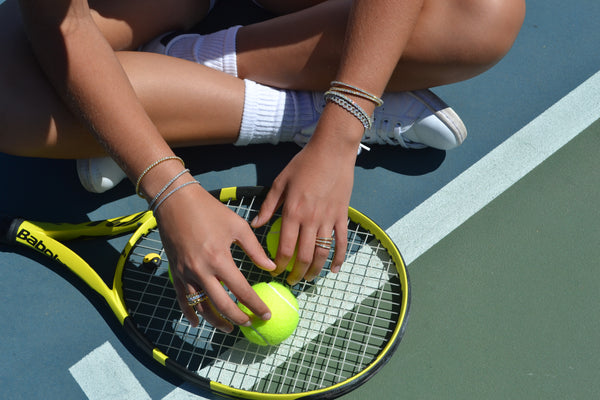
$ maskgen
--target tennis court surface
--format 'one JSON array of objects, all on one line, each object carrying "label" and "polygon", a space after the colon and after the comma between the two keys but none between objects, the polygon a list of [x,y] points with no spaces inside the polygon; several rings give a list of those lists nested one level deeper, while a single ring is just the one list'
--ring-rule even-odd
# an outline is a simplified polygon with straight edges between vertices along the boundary
[{"label": "tennis court surface", "polygon": [[[568,4],[555,0],[528,2],[528,13],[519,38],[510,54],[490,72],[470,81],[434,90],[460,114],[470,131],[465,145],[448,153],[430,150],[408,152],[393,148],[377,147],[359,156],[352,205],[379,222],[395,240],[407,261],[412,284],[411,312],[405,336],[390,362],[370,381],[343,399],[591,399],[600,397],[600,293],[600,161],[597,154],[600,147],[600,32],[597,28],[600,2],[577,0]],[[124,336],[99,297],[68,275],[4,247],[0,247],[1,351],[5,366],[0,371],[0,399],[217,399],[221,397],[197,389],[158,369]],[[103,195],[88,194],[79,186],[73,161],[26,160],[0,154],[3,191],[0,201],[1,213],[58,221],[108,218],[141,210],[144,205],[127,182]],[[208,189],[238,185],[269,184],[297,149],[294,145],[237,148],[221,146],[183,151],[196,177]],[[112,264],[119,244],[113,243],[99,249],[88,249],[86,256]]]}]

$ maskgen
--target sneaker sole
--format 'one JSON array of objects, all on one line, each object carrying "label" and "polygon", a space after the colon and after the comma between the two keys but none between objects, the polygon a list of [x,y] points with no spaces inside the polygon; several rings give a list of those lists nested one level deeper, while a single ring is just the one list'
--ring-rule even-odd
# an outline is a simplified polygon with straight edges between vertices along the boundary
[{"label": "sneaker sole", "polygon": [[463,143],[467,136],[467,129],[463,122],[456,112],[441,99],[430,90],[419,90],[407,92],[409,93],[425,105],[434,115],[448,127],[454,136],[458,146]]}]

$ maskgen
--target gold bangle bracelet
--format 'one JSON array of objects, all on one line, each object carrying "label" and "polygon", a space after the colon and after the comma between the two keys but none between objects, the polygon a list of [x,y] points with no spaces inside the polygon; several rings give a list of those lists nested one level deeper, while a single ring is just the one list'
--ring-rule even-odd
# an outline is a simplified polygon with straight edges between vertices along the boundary
[{"label": "gold bangle bracelet", "polygon": [[137,180],[135,189],[138,196],[144,198],[140,191],[140,185],[143,178],[155,167],[166,161],[173,160],[177,160],[181,162],[185,169],[185,163],[180,157],[176,156],[168,156],[159,159],[148,166],[140,175]]}]

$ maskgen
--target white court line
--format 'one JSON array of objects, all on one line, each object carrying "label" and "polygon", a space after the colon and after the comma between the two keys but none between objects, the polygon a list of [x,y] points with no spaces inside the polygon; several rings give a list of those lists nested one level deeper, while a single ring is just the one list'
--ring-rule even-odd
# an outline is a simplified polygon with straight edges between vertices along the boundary
[{"label": "white court line", "polygon": [[[452,181],[389,228],[387,233],[401,249],[406,263],[411,263],[446,236],[592,124],[600,117],[600,72],[598,72]],[[98,366],[110,362],[114,356],[103,351],[96,354],[91,353],[70,369],[89,399],[109,398],[104,394],[107,387],[118,387],[122,398],[150,398],[119,357],[117,363],[118,375],[111,377],[110,381],[106,381],[108,374],[98,377]],[[166,395],[165,400],[196,400],[205,399],[187,391],[188,383]]]},{"label": "white court line", "polygon": [[78,362],[68,369],[86,395],[88,399],[93,400],[119,399],[128,400],[141,400],[150,399],[150,397],[110,343],[106,342],[94,350]]},{"label": "white court line", "polygon": [[457,177],[393,225],[386,231],[399,247],[407,264],[412,262],[519,180],[592,124],[600,118],[600,71],[591,77]]}]

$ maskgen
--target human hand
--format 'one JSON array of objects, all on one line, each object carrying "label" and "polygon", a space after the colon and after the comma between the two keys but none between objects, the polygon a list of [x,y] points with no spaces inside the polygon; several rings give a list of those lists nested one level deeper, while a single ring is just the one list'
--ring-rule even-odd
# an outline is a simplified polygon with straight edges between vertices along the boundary
[{"label": "human hand", "polygon": [[263,226],[282,204],[282,225],[275,263],[277,267],[273,273],[277,275],[283,272],[297,249],[295,265],[287,278],[288,283],[292,285],[304,278],[309,281],[318,276],[329,254],[329,250],[316,245],[316,238],[330,238],[335,230],[335,251],[331,266],[331,272],[338,272],[344,260],[347,243],[347,227],[348,209],[353,183],[354,164],[357,151],[356,146],[345,152],[325,135],[318,139],[315,135],[303,150],[297,154],[277,177],[265,199],[258,215],[252,223],[253,227]]},{"label": "human hand", "polygon": [[[164,247],[167,254],[179,305],[183,313],[194,327],[200,322],[194,308],[213,326],[225,332],[231,332],[233,328],[232,324],[249,326],[250,322],[248,316],[240,310],[224,289],[223,284],[244,304],[256,315],[266,319],[270,319],[270,311],[251,287],[234,262],[230,250],[231,244],[236,243],[241,247],[257,266],[269,271],[274,270],[276,266],[265,253],[247,222],[217,200],[198,185],[191,185],[179,191],[161,205],[155,213]],[[195,292],[206,293],[206,299],[193,307],[189,305],[186,296]]]}]

